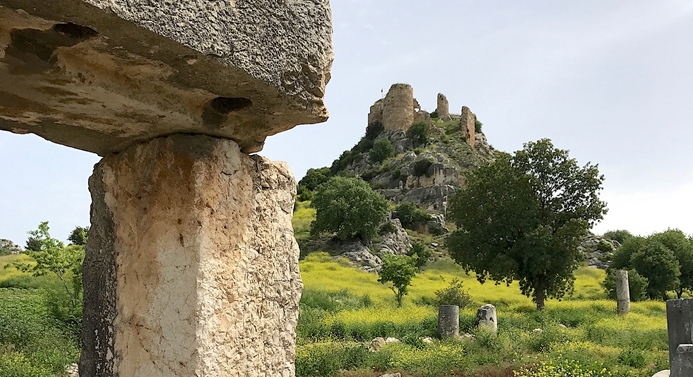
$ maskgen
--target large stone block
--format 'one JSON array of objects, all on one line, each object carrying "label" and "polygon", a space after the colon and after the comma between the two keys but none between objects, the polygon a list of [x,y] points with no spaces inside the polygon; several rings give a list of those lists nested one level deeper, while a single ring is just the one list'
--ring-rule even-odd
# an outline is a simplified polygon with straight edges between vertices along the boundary
[{"label": "large stone block", "polygon": [[293,235],[291,221],[296,182],[285,164],[271,162],[263,157],[244,155],[233,141],[200,135],[173,135],[129,148],[122,153],[109,155],[96,165],[90,181],[92,222],[84,265],[85,304],[80,376],[207,376],[294,376],[295,330],[302,286],[298,268],[299,251]]},{"label": "large stone block", "polygon": [[169,1],[131,0],[0,0],[0,129],[18,133],[34,133],[51,141],[102,155],[123,150],[134,144],[174,133],[192,133],[234,139],[245,153],[261,150],[266,137],[302,124],[323,122],[329,116],[322,99],[333,59],[331,16],[328,0],[273,1],[269,0],[191,0]]}]

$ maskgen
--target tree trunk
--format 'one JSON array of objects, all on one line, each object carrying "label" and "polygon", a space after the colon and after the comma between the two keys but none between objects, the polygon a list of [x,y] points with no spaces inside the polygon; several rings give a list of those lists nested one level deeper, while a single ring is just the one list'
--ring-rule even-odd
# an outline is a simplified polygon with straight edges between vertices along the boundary
[{"label": "tree trunk", "polygon": [[668,299],[667,293],[666,291],[662,291],[662,298],[665,303]]},{"label": "tree trunk", "polygon": [[545,299],[545,293],[543,288],[539,287],[535,288],[535,295],[536,307],[538,311],[540,311],[544,309],[545,305],[544,303]]},{"label": "tree trunk", "polygon": [[681,299],[682,297],[683,292],[683,288],[680,288],[676,290],[677,298],[677,299]]}]

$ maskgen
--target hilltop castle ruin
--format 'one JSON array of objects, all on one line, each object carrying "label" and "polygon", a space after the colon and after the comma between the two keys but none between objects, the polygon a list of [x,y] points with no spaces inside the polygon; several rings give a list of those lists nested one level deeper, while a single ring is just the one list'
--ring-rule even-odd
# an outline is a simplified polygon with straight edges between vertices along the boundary
[{"label": "hilltop castle ruin", "polygon": [[[414,96],[412,86],[404,83],[398,83],[392,85],[384,98],[376,101],[370,108],[368,119],[368,125],[381,123],[385,130],[394,131],[398,130],[407,131],[416,122],[430,122],[431,114],[423,110]],[[476,144],[476,117],[467,106],[463,106],[460,115],[449,113],[449,102],[444,94],[440,93],[437,96],[437,106],[436,110],[437,118],[447,120],[459,119],[462,132],[468,144],[473,148]]]}]

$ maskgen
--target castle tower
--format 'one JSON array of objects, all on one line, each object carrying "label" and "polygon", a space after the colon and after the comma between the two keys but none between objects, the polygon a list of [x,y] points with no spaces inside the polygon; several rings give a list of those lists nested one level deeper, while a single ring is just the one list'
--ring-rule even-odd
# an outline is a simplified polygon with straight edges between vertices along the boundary
[{"label": "castle tower", "polygon": [[449,112],[449,103],[445,95],[441,93],[440,92],[437,96],[437,104],[436,113],[438,114],[438,118],[443,119],[441,118],[449,117],[450,113]]},{"label": "castle tower", "polygon": [[399,83],[392,85],[383,101],[383,110],[382,121],[385,130],[407,130],[412,124],[414,120],[414,112],[413,105],[414,101],[413,92],[413,88],[408,84]]}]

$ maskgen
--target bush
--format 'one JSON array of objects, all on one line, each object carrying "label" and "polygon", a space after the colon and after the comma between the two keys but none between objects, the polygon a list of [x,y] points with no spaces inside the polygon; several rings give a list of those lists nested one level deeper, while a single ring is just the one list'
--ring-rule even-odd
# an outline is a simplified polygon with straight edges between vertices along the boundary
[{"label": "bush", "polygon": [[478,133],[482,133],[482,128],[483,124],[479,120],[475,119],[475,132]]},{"label": "bush", "polygon": [[379,277],[378,282],[385,284],[389,282],[393,285],[391,288],[396,296],[397,306],[401,308],[402,304],[403,296],[408,294],[408,287],[411,283],[412,278],[416,275],[417,269],[415,266],[415,259],[409,256],[384,254],[382,258],[382,264],[381,268],[378,272]]},{"label": "bush", "polygon": [[[647,298],[647,293],[648,279],[639,274],[634,268],[628,271],[630,299],[633,302],[642,301]],[[617,299],[616,290],[616,281],[615,276],[616,270],[612,269],[607,272],[607,275],[603,283],[603,286],[609,299],[615,300]]]},{"label": "bush", "polygon": [[396,214],[396,218],[399,219],[403,227],[408,228],[414,225],[414,223],[419,222],[424,223],[430,220],[430,214],[423,209],[422,209],[415,204],[411,202],[404,202],[399,205],[395,208]]},{"label": "bush", "polygon": [[366,133],[364,137],[371,140],[375,140],[384,130],[384,125],[380,122],[374,122],[376,123],[369,124],[366,129]]},{"label": "bush", "polygon": [[428,142],[429,132],[429,128],[430,128],[428,124],[424,122],[419,122],[413,124],[406,132],[407,137],[411,140],[414,146],[425,146]]},{"label": "bush", "polygon": [[371,160],[376,163],[379,163],[390,157],[394,155],[394,148],[388,138],[380,138],[374,142],[373,147],[369,154]]},{"label": "bush", "polygon": [[629,231],[625,230],[615,230],[613,231],[608,231],[606,232],[601,236],[605,239],[611,240],[615,241],[619,243],[619,245],[622,245],[626,239],[633,237],[633,236]]},{"label": "bush", "polygon": [[415,257],[415,266],[420,270],[428,261],[431,258],[432,254],[429,248],[424,244],[420,242],[415,242],[410,250],[407,254],[408,256]]},{"label": "bush", "polygon": [[382,224],[379,228],[379,229],[378,233],[382,235],[382,234],[393,233],[397,230],[394,224],[390,221],[386,221],[386,222]]},{"label": "bush", "polygon": [[457,305],[461,310],[470,305],[472,302],[470,295],[463,290],[463,282],[456,278],[450,282],[449,286],[441,290],[435,291],[436,298],[435,302],[436,306],[449,305]]},{"label": "bush", "polygon": [[332,175],[330,168],[326,167],[314,169],[313,168],[309,169],[305,175],[298,183],[299,188],[303,187],[308,190],[312,191],[316,190],[318,186],[326,182]]}]

